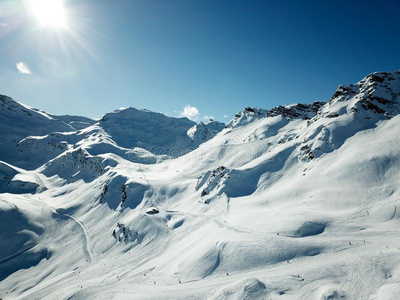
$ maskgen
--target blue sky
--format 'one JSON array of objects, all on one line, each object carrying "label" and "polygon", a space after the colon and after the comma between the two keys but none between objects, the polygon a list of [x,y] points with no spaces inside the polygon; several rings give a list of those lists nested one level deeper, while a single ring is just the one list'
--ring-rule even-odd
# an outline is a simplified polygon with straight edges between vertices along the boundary
[{"label": "blue sky", "polygon": [[400,1],[300,1],[146,0],[66,0],[63,4],[67,15],[65,27],[60,28],[44,25],[33,14],[28,2],[37,0],[0,0],[0,93],[8,95],[30,105],[55,114],[77,114],[96,118],[109,111],[123,107],[145,108],[178,117],[185,109],[186,114],[199,121],[210,115],[218,120],[227,121],[246,106],[254,106],[268,109],[276,105],[329,99],[338,85],[356,82],[370,72],[400,70],[400,30],[399,21]]}]

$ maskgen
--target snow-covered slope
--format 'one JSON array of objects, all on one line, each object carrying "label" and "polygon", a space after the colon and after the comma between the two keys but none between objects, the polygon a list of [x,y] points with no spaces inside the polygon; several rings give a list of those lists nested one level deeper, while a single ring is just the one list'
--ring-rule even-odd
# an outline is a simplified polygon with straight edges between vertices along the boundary
[{"label": "snow-covered slope", "polygon": [[0,110],[0,132],[4,141],[0,147],[0,159],[16,166],[31,170],[39,167],[60,155],[64,155],[79,148],[85,149],[90,155],[115,154],[130,161],[151,164],[169,157],[178,157],[191,151],[210,138],[223,128],[224,123],[214,122],[208,124],[206,130],[200,130],[191,137],[188,133],[189,129],[198,125],[186,118],[174,118],[146,110],[139,110],[132,108],[118,110],[105,115],[97,122],[88,118],[76,116],[54,116],[22,104],[6,96],[0,96],[1,105]]},{"label": "snow-covered slope", "polygon": [[209,121],[205,123],[201,122],[197,124],[188,130],[187,134],[192,140],[195,147],[211,139],[221,131],[225,128],[225,124],[220,122],[216,121],[210,119]]},{"label": "snow-covered slope", "polygon": [[60,153],[66,149],[65,141],[59,138],[63,135],[69,135],[77,130],[85,128],[95,123],[95,121],[88,118],[76,116],[54,116],[20,103],[9,97],[0,95],[0,134],[2,141],[0,145],[0,160],[6,161],[20,167],[31,169],[48,160],[49,156],[48,152],[53,153]]},{"label": "snow-covered slope", "polygon": [[[225,126],[218,124],[193,124],[190,120],[168,118],[162,115],[134,109],[121,110],[106,115],[97,123],[77,131],[69,131],[26,137],[19,143],[26,153],[31,153],[37,166],[28,170],[14,165],[2,155],[0,189],[0,298],[7,299],[348,299],[400,299],[400,213],[397,207],[400,203],[400,71],[373,73],[354,85],[340,86],[329,101],[281,106],[268,110],[247,107]],[[181,150],[179,155],[158,155],[156,147]],[[31,150],[39,145],[45,154]]]},{"label": "snow-covered slope", "polygon": [[23,163],[17,158],[15,149],[19,141],[28,136],[41,136],[53,132],[65,132],[75,130],[69,125],[62,121],[58,120],[43,112],[32,108],[15,101],[7,96],[0,95],[0,134],[1,138],[0,149],[1,159],[16,165],[23,165]]},{"label": "snow-covered slope", "polygon": [[168,117],[160,113],[156,113],[146,110],[140,110],[133,108],[128,108],[109,113],[103,116],[99,122],[99,126],[120,146],[126,148],[134,148],[136,147],[143,148],[155,154],[173,154],[174,149],[182,149],[186,150],[192,146],[192,142],[190,138],[187,134],[188,129],[192,127],[195,123],[186,118],[176,118]]},{"label": "snow-covered slope", "polygon": [[64,122],[68,124],[76,130],[84,129],[85,128],[96,123],[96,121],[92,119],[86,117],[70,115],[62,115],[58,116],[54,115],[51,115],[53,118]]}]

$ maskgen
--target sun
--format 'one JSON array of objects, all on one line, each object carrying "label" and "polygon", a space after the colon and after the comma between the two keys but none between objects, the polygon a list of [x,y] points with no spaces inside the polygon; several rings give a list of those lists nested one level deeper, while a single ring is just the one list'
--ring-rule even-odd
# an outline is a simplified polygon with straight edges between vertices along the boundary
[{"label": "sun", "polygon": [[30,9],[33,14],[37,19],[42,26],[47,26],[51,27],[58,28],[66,27],[66,14],[64,6],[62,0],[30,0]]}]

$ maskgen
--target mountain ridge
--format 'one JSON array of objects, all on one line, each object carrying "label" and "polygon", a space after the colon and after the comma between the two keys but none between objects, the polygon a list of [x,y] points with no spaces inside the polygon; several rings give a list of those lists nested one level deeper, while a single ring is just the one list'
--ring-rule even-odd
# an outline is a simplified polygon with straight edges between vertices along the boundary
[{"label": "mountain ridge", "polygon": [[[27,130],[28,135],[15,142],[18,154],[10,155],[10,147],[0,149],[0,250],[0,275],[0,296],[23,299],[95,299],[101,296],[120,299],[205,299],[373,299],[377,300],[396,299],[400,294],[400,253],[398,249],[400,190],[400,71],[371,73],[357,83],[338,87],[329,101],[279,106],[269,110],[247,107],[226,124],[213,121],[196,124],[188,120],[171,118],[155,113],[131,108],[113,112],[87,127],[68,131],[46,132],[55,123],[61,129],[71,128],[70,122],[87,120],[65,118],[66,122],[41,114],[46,126]],[[12,130],[10,118],[1,119],[4,108],[0,113],[0,120]],[[166,140],[157,135],[173,136]],[[19,138],[23,130],[12,136]],[[165,152],[154,151],[158,146]]]}]

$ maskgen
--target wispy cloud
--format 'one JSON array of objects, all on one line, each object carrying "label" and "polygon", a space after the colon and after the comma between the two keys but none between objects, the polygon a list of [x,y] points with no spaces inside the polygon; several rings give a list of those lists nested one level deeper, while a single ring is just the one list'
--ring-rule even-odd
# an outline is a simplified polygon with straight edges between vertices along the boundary
[{"label": "wispy cloud", "polygon": [[16,63],[16,68],[18,69],[19,73],[24,74],[31,74],[31,72],[27,65],[23,62],[20,62]]},{"label": "wispy cloud", "polygon": [[214,120],[215,118],[215,117],[211,115],[209,116],[210,115],[206,115],[205,114],[204,119],[208,121],[209,120]]},{"label": "wispy cloud", "polygon": [[228,118],[230,116],[226,115],[223,115],[223,118]]},{"label": "wispy cloud", "polygon": [[10,28],[9,24],[5,23],[0,23],[0,28],[2,29],[6,29]]},{"label": "wispy cloud", "polygon": [[199,114],[199,110],[195,107],[190,105],[186,105],[183,110],[184,111],[180,112],[180,116],[189,118],[190,119],[195,119],[197,118]]}]

